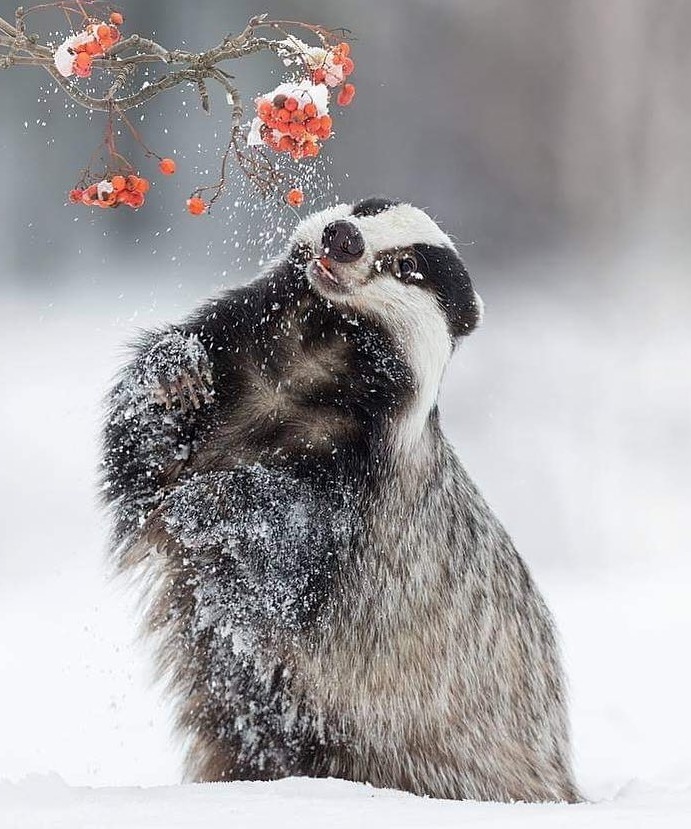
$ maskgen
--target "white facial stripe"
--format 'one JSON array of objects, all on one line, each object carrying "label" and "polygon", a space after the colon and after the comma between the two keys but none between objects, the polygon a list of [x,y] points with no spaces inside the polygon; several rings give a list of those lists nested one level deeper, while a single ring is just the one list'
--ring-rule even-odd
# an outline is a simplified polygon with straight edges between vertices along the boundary
[{"label": "white facial stripe", "polygon": [[440,383],[452,350],[452,343],[444,313],[431,293],[411,288],[390,275],[382,275],[358,289],[355,293],[343,298],[345,304],[367,315],[375,313],[398,342],[415,377],[417,388],[416,398],[405,419],[398,423],[396,438],[403,449],[411,449],[416,445],[424,430],[429,414],[436,402]]},{"label": "white facial stripe", "polygon": [[373,216],[351,217],[350,221],[358,225],[369,248],[375,253],[392,248],[403,248],[418,244],[427,244],[446,247],[454,249],[453,244],[449,238],[425,212],[409,204],[399,204]]},{"label": "white facial stripe", "polygon": [[339,219],[345,219],[351,216],[352,204],[341,204],[313,214],[301,221],[291,236],[290,243],[292,244],[300,242],[310,244],[317,250],[320,245],[324,229],[329,223]]}]

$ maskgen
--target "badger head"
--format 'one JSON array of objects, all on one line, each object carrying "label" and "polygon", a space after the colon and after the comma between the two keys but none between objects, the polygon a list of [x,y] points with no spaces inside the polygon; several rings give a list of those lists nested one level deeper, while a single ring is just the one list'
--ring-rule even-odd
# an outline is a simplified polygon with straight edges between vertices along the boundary
[{"label": "badger head", "polygon": [[291,238],[292,249],[297,257],[302,257],[307,266],[307,276],[314,291],[335,305],[350,308],[368,316],[379,316],[391,320],[423,313],[427,324],[442,327],[451,341],[470,333],[480,322],[483,302],[473,289],[467,270],[449,238],[425,212],[411,205],[380,197],[372,197],[353,205],[342,204],[312,215],[301,222]]},{"label": "badger head", "polygon": [[356,312],[385,326],[400,346],[417,381],[416,401],[406,430],[411,438],[418,436],[436,402],[439,385],[446,365],[456,343],[475,328],[481,320],[483,302],[473,289],[468,273],[450,239],[426,213],[412,205],[383,198],[370,198],[353,205],[340,205],[312,215],[301,222],[291,238],[292,258],[303,263],[312,290],[338,308]]}]

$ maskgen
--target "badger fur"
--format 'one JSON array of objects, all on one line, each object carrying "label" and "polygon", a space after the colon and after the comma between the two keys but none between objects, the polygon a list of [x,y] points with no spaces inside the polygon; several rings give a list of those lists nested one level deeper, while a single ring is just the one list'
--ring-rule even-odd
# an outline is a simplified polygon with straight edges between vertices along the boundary
[{"label": "badger fur", "polygon": [[298,225],[284,256],[256,281],[211,301],[179,325],[143,336],[109,396],[104,438],[104,490],[114,518],[114,550],[120,569],[140,572],[148,588],[146,626],[156,637],[160,669],[177,701],[177,725],[187,742],[187,772],[190,780],[268,780],[292,775],[331,776],[442,798],[541,801],[579,799],[571,773],[564,683],[551,617],[511,541],[471,481],[440,428],[437,397],[444,370],[457,343],[477,326],[482,306],[452,242],[429,216],[408,204],[374,198],[313,214]]}]

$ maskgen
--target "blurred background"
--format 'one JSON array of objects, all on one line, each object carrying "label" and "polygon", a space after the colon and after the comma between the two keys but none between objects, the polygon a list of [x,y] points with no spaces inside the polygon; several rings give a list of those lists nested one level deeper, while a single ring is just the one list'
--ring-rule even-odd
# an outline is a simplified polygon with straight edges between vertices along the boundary
[{"label": "blurred background", "polygon": [[[329,202],[383,192],[427,208],[456,240],[487,306],[485,324],[462,347],[447,375],[442,401],[444,422],[465,463],[516,541],[555,610],[571,675],[578,772],[590,792],[605,793],[632,775],[669,778],[691,771],[688,747],[676,745],[674,734],[691,727],[689,670],[680,658],[691,634],[689,562],[691,435],[691,290],[688,271],[691,204],[691,4],[683,0],[275,0],[260,7],[244,0],[151,0],[123,5],[125,29],[196,50],[206,48],[259,12],[353,30],[356,102],[336,118],[337,137],[327,143],[328,175],[310,191],[302,214]],[[289,208],[248,212],[241,184],[212,216],[194,220],[184,212],[184,199],[199,182],[213,181],[229,113],[222,95],[215,96],[211,116],[202,114],[194,89],[159,95],[136,122],[147,144],[178,159],[178,176],[164,181],[147,161],[140,170],[155,181],[145,209],[91,212],[62,202],[100,139],[101,122],[65,103],[38,69],[0,71],[0,216],[0,425],[4,439],[0,479],[0,777],[53,769],[73,783],[159,783],[178,779],[178,752],[168,741],[167,712],[148,684],[148,660],[133,641],[137,615],[130,597],[106,579],[106,522],[97,507],[96,469],[100,399],[135,329],[177,319],[212,292],[250,278],[275,250],[259,232],[263,221],[288,233],[299,217]],[[276,85],[282,67],[261,54],[232,66],[246,101]],[[15,4],[0,0],[0,15],[11,19]]]}]

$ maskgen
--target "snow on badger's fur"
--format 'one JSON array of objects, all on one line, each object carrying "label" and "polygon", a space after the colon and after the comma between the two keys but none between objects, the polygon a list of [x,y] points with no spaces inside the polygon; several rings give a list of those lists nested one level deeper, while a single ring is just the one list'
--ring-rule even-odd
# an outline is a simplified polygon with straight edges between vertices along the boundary
[{"label": "snow on badger's fur", "polygon": [[510,800],[577,800],[571,773],[564,686],[550,615],[507,535],[465,472],[441,430],[436,402],[440,382],[455,345],[480,321],[480,302],[451,241],[425,213],[407,204],[370,199],[314,214],[297,227],[284,256],[255,281],[206,304],[181,324],[144,336],[109,397],[104,440],[105,491],[114,519],[114,547],[119,566],[142,574],[148,589],[147,628],[158,636],[160,670],[178,701],[178,726],[187,739],[188,776],[197,780],[269,779],[293,775],[333,776],[440,797]]}]

